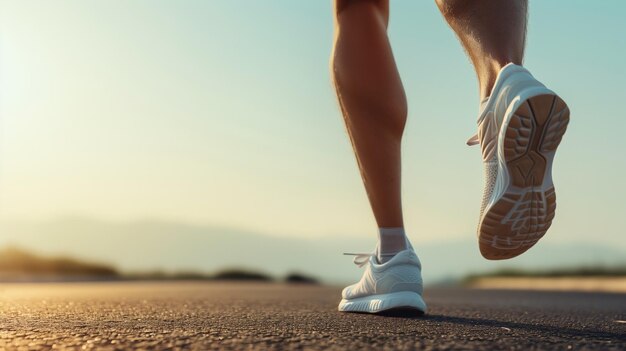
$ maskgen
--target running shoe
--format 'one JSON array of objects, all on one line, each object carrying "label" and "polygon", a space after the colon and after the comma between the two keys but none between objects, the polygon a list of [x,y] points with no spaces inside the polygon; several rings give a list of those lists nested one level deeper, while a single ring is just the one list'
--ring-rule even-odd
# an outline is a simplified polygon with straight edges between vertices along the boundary
[{"label": "running shoe", "polygon": [[401,251],[384,264],[379,264],[375,253],[361,254],[346,254],[356,256],[354,262],[360,267],[365,266],[365,271],[360,281],[343,289],[342,294],[342,299],[338,307],[338,311],[349,312],[374,313],[387,312],[391,310],[400,310],[404,312],[412,312],[420,314],[426,313],[427,307],[422,297],[423,291],[423,286],[421,274],[421,264],[414,250],[411,246],[409,249]]},{"label": "running shoe", "polygon": [[482,105],[478,120],[478,134],[468,140],[468,145],[480,144],[485,170],[485,186],[478,226],[478,235],[480,251],[485,258],[493,260],[508,259],[524,253],[542,238],[550,226],[555,215],[556,199],[552,176],[552,166],[555,152],[567,128],[570,113],[565,101],[533,77],[529,71],[519,65],[508,64],[499,73],[490,97]]}]

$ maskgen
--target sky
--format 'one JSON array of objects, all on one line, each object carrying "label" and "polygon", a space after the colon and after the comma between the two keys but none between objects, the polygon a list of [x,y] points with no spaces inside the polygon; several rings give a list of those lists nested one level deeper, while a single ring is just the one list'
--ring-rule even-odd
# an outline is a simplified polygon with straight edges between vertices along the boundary
[{"label": "sky", "polygon": [[[376,230],[330,81],[328,64],[332,41],[331,1],[266,1],[62,0],[56,1],[0,0],[0,219],[37,221],[79,215],[109,221],[154,219],[252,230],[273,235],[305,238],[374,236]],[[547,240],[553,243],[588,242],[625,248],[626,113],[623,104],[626,97],[626,42],[625,1],[602,1],[531,1],[526,66],[568,102],[572,113],[570,126],[556,155],[554,174],[559,209]],[[407,231],[414,242],[436,242],[474,237],[483,183],[479,147],[466,147],[465,140],[475,132],[478,100],[477,84],[471,65],[432,1],[392,1],[389,35],[409,101],[409,116],[403,144],[403,199]]]}]

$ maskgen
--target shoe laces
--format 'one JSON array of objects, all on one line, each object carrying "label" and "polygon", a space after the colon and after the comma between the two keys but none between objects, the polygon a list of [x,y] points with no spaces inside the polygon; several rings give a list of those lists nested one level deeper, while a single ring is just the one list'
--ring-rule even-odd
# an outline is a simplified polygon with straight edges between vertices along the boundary
[{"label": "shoe laces", "polygon": [[474,135],[468,139],[466,143],[468,146],[472,146],[480,144],[480,140],[478,134],[476,134]]},{"label": "shoe laces", "polygon": [[376,255],[375,253],[342,253],[345,255],[355,256],[353,260],[353,263],[357,265],[360,268],[367,264],[370,258]]}]

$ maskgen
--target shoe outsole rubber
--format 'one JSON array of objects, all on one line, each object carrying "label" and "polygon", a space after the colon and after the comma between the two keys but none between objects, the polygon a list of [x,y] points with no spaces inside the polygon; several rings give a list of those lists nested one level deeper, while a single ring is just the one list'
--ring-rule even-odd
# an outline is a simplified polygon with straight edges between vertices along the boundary
[{"label": "shoe outsole rubber", "polygon": [[529,98],[518,107],[508,122],[503,143],[503,153],[509,180],[506,188],[499,199],[487,208],[479,226],[479,242],[480,252],[485,258],[495,260],[512,258],[523,253],[536,244],[549,228],[555,215],[556,198],[551,171],[554,154],[566,130],[569,120],[569,109],[563,100],[554,94],[544,94]]},{"label": "shoe outsole rubber", "polygon": [[342,299],[337,310],[344,312],[366,313],[383,314],[394,314],[398,313],[403,314],[424,314],[428,311],[426,305],[422,297],[418,293],[409,291],[402,291],[393,293],[373,295],[350,299]]}]

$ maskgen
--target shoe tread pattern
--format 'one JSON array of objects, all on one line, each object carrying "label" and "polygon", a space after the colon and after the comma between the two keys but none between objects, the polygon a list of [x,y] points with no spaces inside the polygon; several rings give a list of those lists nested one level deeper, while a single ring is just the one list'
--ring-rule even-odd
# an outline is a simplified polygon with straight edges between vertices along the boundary
[{"label": "shoe tread pattern", "polygon": [[510,179],[510,183],[503,196],[487,210],[479,226],[479,244],[481,252],[485,258],[497,260],[511,258],[521,254],[537,243],[545,234],[549,228],[555,215],[556,205],[556,197],[554,187],[551,182],[544,184],[544,178],[552,173],[548,166],[566,130],[569,119],[569,108],[557,95],[539,95],[526,100],[515,112],[507,126],[503,143],[504,156]]}]

